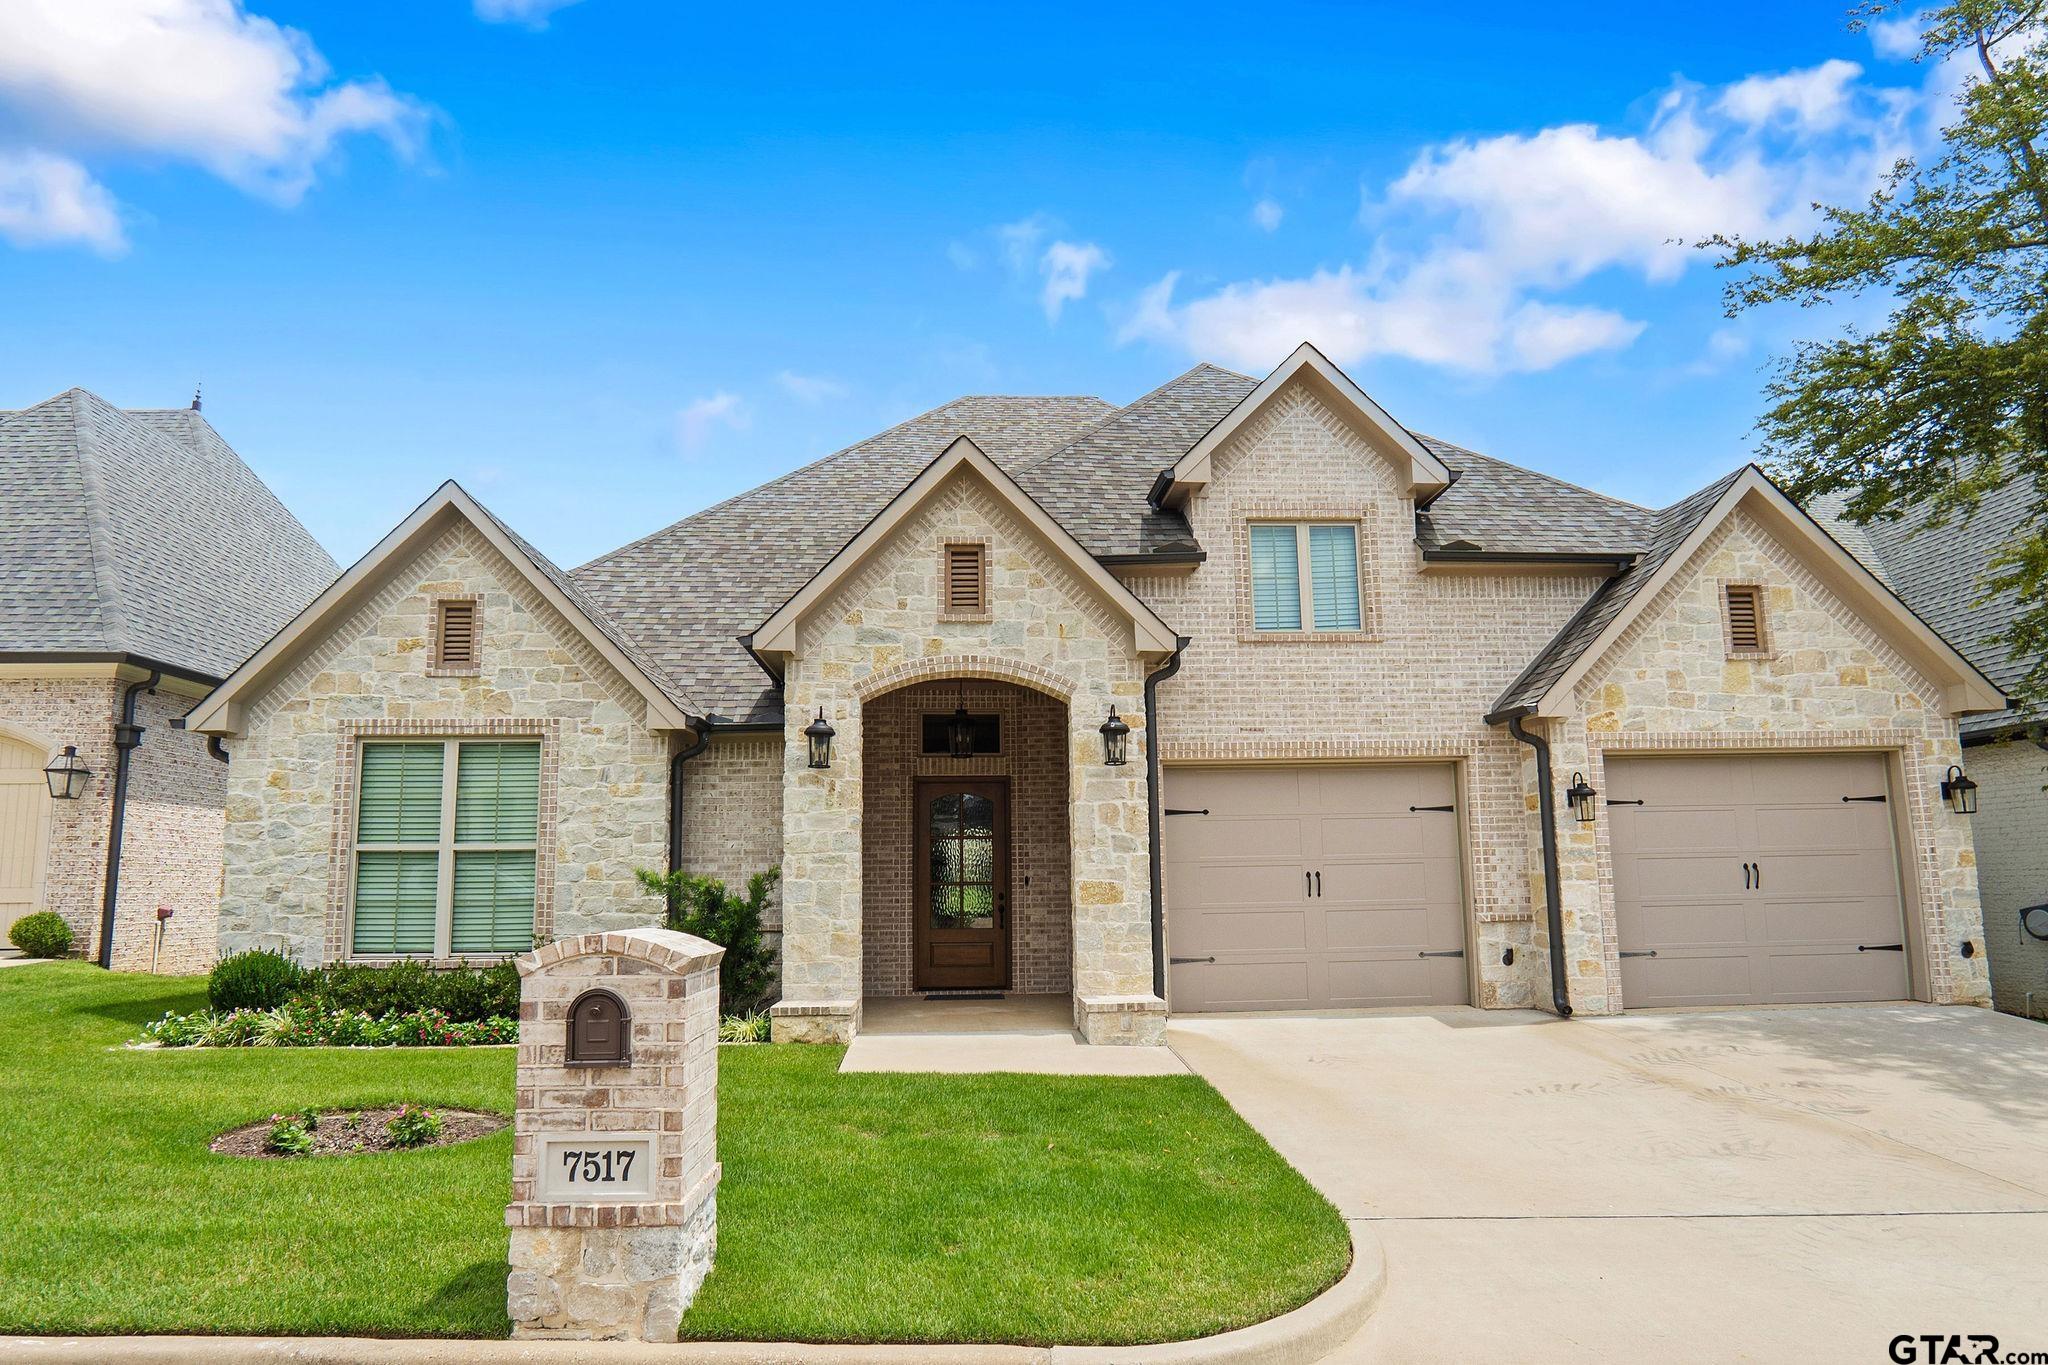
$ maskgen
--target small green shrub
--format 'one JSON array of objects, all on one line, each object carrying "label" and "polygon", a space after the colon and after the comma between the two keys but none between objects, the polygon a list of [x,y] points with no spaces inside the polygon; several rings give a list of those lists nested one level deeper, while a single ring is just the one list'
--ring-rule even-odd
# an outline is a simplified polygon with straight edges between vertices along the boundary
[{"label": "small green shrub", "polygon": [[303,1115],[288,1116],[273,1114],[271,1127],[265,1139],[266,1149],[283,1156],[300,1156],[313,1151],[314,1138]]},{"label": "small green shrub", "polygon": [[719,1041],[729,1043],[764,1043],[769,1041],[771,1036],[771,1020],[765,1012],[726,1016],[721,1021],[719,1029]]},{"label": "small green shrub", "polygon": [[440,1116],[428,1109],[406,1103],[386,1124],[386,1131],[395,1146],[405,1148],[423,1146],[441,1135],[443,1125]]},{"label": "small green shrub", "polygon": [[758,1009],[774,982],[774,952],[762,939],[761,923],[768,896],[779,878],[779,866],[750,877],[745,898],[732,895],[721,880],[676,871],[661,875],[641,868],[635,874],[646,891],[665,900],[667,928],[701,937],[726,949],[720,968],[720,1015],[745,1015]]},{"label": "small green shrub", "polygon": [[184,1015],[170,1013],[142,1026],[142,1039],[166,1048],[266,1046],[417,1047],[493,1045],[517,1042],[518,1020],[501,1016],[480,1021],[454,1022],[435,1009],[379,1018],[360,1012],[322,1011],[298,999],[271,1011],[242,1010],[219,1016],[207,1010]]},{"label": "small green shrub", "polygon": [[219,961],[209,975],[208,993],[210,1006],[217,1014],[245,1010],[269,1010],[283,1004],[303,983],[306,973],[297,963],[283,953],[265,949],[254,949],[233,954]]},{"label": "small green shrub", "polygon": [[8,937],[11,944],[27,956],[33,958],[61,958],[69,952],[73,939],[69,925],[57,914],[47,910],[22,917],[11,926]]},{"label": "small green shrub", "polygon": [[516,1018],[519,999],[519,980],[516,965],[510,960],[488,967],[435,969],[411,959],[387,965],[336,963],[309,973],[295,994],[299,1000],[326,1012],[345,1011],[380,1018],[434,1009],[461,1024],[497,1018]]}]

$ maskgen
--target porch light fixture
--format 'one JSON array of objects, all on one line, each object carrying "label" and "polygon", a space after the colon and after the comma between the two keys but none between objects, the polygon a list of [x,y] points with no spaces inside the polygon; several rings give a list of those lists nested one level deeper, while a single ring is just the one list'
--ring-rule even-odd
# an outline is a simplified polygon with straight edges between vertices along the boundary
[{"label": "porch light fixture", "polygon": [[1595,799],[1598,793],[1586,781],[1582,773],[1574,771],[1572,784],[1564,793],[1579,823],[1592,824],[1596,817]]},{"label": "porch light fixture", "polygon": [[1103,738],[1105,765],[1120,766],[1127,762],[1127,742],[1131,727],[1118,716],[1113,703],[1109,717],[1099,729]]},{"label": "porch light fixture", "polygon": [[831,764],[832,743],[836,731],[824,717],[821,707],[815,720],[804,728],[808,749],[808,766],[812,769],[828,769]]},{"label": "porch light fixture", "polygon": [[962,704],[946,722],[948,751],[951,757],[958,759],[972,758],[975,752],[974,721]]},{"label": "porch light fixture", "polygon": [[2040,904],[2021,908],[2019,912],[2020,926],[2025,933],[2036,940],[2048,941],[2048,904]]},{"label": "porch light fixture", "polygon": [[1954,813],[1964,815],[1974,815],[1978,808],[1978,784],[1968,777],[1960,766],[1951,765],[1940,787],[1940,795]]},{"label": "porch light fixture", "polygon": [[43,770],[51,797],[58,800],[74,800],[82,797],[92,773],[79,758],[75,745],[66,745],[61,756],[55,759]]}]

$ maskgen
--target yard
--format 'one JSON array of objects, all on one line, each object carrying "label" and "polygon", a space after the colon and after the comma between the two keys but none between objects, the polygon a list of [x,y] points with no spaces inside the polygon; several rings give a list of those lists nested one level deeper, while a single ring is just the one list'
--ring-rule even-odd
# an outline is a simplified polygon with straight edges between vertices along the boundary
[{"label": "yard", "polygon": [[[683,1325],[686,1337],[1126,1343],[1197,1335],[1264,1319],[1310,1298],[1343,1272],[1349,1247],[1342,1219],[1203,1082],[1193,1078],[838,1075],[836,1049],[749,1047],[722,1051],[720,1245],[717,1268]],[[508,1049],[123,1051],[146,1019],[203,1005],[204,981],[104,973],[75,962],[0,972],[0,1333],[194,1332],[503,1336],[509,1133],[429,1152],[259,1162],[208,1153],[214,1134],[283,1109],[419,1102],[510,1111],[513,1057]]]}]

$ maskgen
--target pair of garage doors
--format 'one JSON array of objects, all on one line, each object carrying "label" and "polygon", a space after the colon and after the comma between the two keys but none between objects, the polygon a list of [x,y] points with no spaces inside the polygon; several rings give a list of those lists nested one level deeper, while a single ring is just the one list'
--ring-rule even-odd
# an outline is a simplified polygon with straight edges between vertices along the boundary
[{"label": "pair of garage doors", "polygon": [[[1464,826],[1450,764],[1175,769],[1167,773],[1164,851],[1172,1007],[1181,1012],[1442,1005],[1469,1001],[1460,831]],[[1899,999],[1908,995],[1902,909],[1880,755],[1612,758],[1606,768],[1624,1001],[1631,1006]]]}]

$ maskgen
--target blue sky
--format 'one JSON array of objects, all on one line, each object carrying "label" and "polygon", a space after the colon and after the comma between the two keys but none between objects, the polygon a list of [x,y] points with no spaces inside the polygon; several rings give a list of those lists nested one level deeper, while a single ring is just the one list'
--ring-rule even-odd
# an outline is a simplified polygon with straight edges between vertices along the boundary
[{"label": "blue sky", "polygon": [[963,392],[1090,393],[1124,403],[1203,358],[1262,374],[1306,335],[1410,426],[1640,502],[1664,504],[1749,456],[1763,364],[1792,341],[1846,321],[1827,311],[1726,321],[1708,261],[1673,240],[1797,227],[1812,196],[1860,195],[1895,155],[1924,147],[1944,108],[1944,76],[1903,60],[1903,29],[1850,33],[1840,3],[1725,3],[1714,7],[1307,5],[709,7],[606,0],[368,0],[347,6],[219,0],[17,0],[0,13],[0,407],[28,405],[76,383],[128,406],[181,404],[203,380],[207,415],[339,558],[356,557],[444,477],[456,477],[560,561],[571,565]]}]

